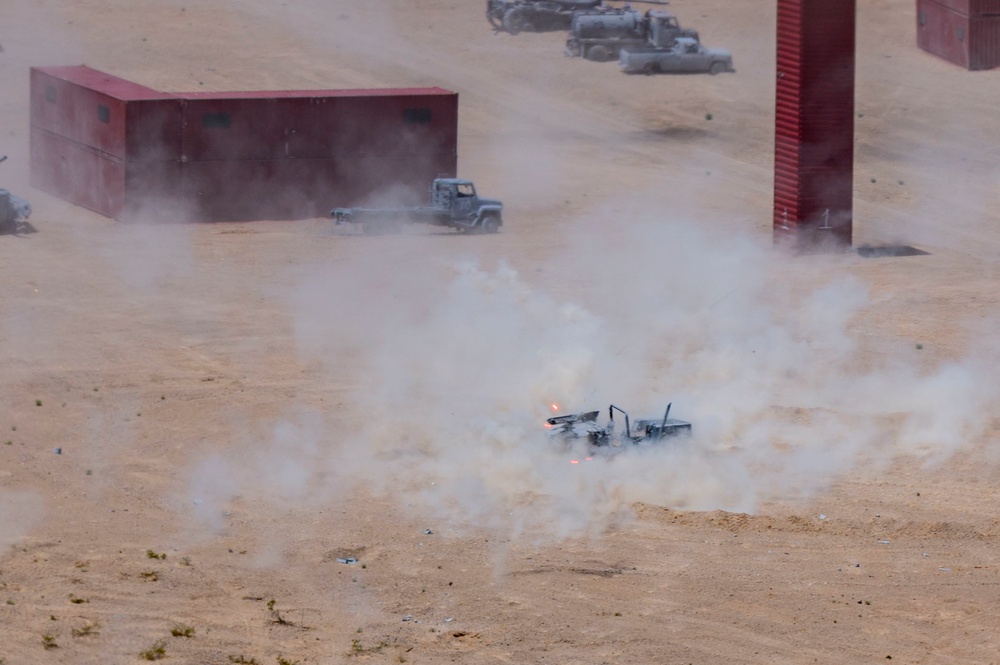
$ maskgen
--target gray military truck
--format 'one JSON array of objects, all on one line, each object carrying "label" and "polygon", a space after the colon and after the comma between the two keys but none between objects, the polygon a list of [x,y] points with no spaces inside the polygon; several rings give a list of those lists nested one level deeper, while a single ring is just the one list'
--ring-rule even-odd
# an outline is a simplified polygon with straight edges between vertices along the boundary
[{"label": "gray military truck", "polygon": [[[511,33],[553,31],[570,29],[574,15],[581,13],[595,14],[621,12],[622,8],[615,7],[607,3],[615,0],[487,0],[486,17],[496,32],[506,32]],[[660,5],[669,5],[669,0],[634,0],[643,4]]]},{"label": "gray military truck", "polygon": [[569,29],[575,12],[597,9],[603,5],[603,0],[487,0],[486,17],[497,32],[504,31],[514,35],[523,32],[536,32]]},{"label": "gray military truck", "polygon": [[[24,199],[13,194],[7,190],[0,188],[0,234],[14,234],[18,232],[20,223],[27,221],[31,213],[31,204]],[[0,163],[6,160],[7,156],[0,156]]]},{"label": "gray military truck", "polygon": [[381,208],[334,208],[330,214],[337,224],[359,224],[362,232],[369,235],[401,232],[406,225],[417,223],[451,228],[470,233],[497,233],[502,225],[502,204],[499,200],[480,197],[471,181],[454,178],[438,178],[433,181],[430,191],[430,205],[415,207]]},{"label": "gray military truck", "polygon": [[683,37],[677,39],[671,48],[642,47],[624,48],[620,51],[619,66],[622,71],[630,74],[641,73],[650,75],[661,73],[708,73],[714,75],[725,72],[735,72],[731,51],[705,47],[696,40]]},{"label": "gray military truck", "polygon": [[682,28],[674,15],[664,10],[649,10],[644,13],[627,7],[620,10],[598,13],[577,13],[573,19],[565,50],[566,55],[573,57],[584,57],[590,60],[601,62],[619,58],[621,49],[632,49],[648,47],[671,48],[679,37],[685,37],[698,40],[698,32],[692,29]]}]

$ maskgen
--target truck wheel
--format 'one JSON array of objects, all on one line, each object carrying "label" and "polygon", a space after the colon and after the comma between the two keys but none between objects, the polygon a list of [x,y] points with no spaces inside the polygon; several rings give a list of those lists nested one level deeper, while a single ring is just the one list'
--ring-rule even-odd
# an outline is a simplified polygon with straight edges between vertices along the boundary
[{"label": "truck wheel", "polygon": [[495,215],[489,215],[482,220],[481,225],[481,233],[492,234],[499,232],[501,221],[499,217]]},{"label": "truck wheel", "polygon": [[716,61],[712,63],[709,69],[709,73],[712,75],[716,75],[725,71],[726,67],[724,63]]},{"label": "truck wheel", "polygon": [[648,63],[644,65],[642,70],[645,75],[653,75],[659,73],[660,70],[658,64],[654,63]]},{"label": "truck wheel", "polygon": [[595,45],[588,49],[586,54],[586,58],[592,61],[599,62],[604,62],[609,60],[611,56],[610,50],[606,47],[602,45]]}]

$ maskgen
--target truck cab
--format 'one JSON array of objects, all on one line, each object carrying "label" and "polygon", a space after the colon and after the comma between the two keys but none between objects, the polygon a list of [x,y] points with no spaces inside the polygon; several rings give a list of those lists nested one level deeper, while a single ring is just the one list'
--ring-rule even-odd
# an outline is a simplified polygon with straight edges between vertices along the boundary
[{"label": "truck cab", "polygon": [[431,192],[431,204],[433,208],[448,216],[458,228],[469,227],[489,233],[496,232],[502,224],[502,203],[498,200],[485,198],[478,195],[472,181],[454,178],[440,178],[433,181]]},{"label": "truck cab", "polygon": [[698,34],[695,30],[682,28],[674,15],[665,11],[651,10],[646,14],[649,26],[649,45],[658,48],[671,48],[679,37],[691,38],[698,42]]},{"label": "truck cab", "polygon": [[502,204],[496,200],[479,197],[472,181],[453,178],[438,178],[432,183],[431,202],[433,207],[451,212],[455,217],[467,217],[472,213],[479,211],[483,206],[501,208]]}]

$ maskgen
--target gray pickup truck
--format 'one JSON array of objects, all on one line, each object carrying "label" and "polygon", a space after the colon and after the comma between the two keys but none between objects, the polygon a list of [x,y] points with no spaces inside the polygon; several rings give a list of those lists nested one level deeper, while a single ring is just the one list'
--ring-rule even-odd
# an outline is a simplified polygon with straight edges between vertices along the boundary
[{"label": "gray pickup truck", "polygon": [[432,182],[429,206],[390,208],[334,208],[330,214],[338,225],[348,223],[359,224],[363,233],[370,235],[399,232],[408,224],[418,223],[452,228],[472,233],[497,233],[502,225],[502,203],[498,200],[479,197],[472,181],[453,178],[438,178]]},{"label": "gray pickup truck", "polygon": [[698,40],[683,37],[677,39],[674,45],[668,48],[644,47],[622,49],[619,58],[619,68],[626,73],[656,74],[661,73],[708,73],[714,75],[725,72],[735,72],[731,51],[723,49],[709,48],[700,44]]}]

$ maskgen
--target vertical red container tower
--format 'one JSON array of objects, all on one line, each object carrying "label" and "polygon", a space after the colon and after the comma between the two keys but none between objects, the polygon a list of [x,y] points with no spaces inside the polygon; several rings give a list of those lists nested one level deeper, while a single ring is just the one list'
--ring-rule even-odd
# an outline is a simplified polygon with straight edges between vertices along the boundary
[{"label": "vertical red container tower", "polygon": [[917,43],[920,48],[970,70],[992,69],[1000,66],[1000,0],[917,0]]},{"label": "vertical red container tower", "polygon": [[853,166],[856,0],[778,0],[774,208],[773,230],[775,243],[801,249],[849,247],[852,242],[853,205]]}]

